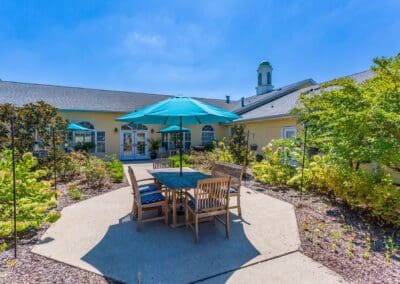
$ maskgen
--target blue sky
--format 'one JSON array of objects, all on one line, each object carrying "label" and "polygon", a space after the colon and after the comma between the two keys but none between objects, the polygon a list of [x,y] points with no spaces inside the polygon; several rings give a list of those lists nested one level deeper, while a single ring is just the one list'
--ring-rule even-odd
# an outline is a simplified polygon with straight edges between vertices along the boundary
[{"label": "blue sky", "polygon": [[237,99],[241,97],[255,94],[257,64],[265,58],[273,64],[273,84],[277,87],[307,78],[323,81],[368,69],[373,57],[394,55],[400,52],[400,1],[329,0],[301,1],[204,0],[200,1],[114,1],[102,0],[34,1],[0,0],[0,79],[5,80],[98,88],[221,98],[228,94]]}]

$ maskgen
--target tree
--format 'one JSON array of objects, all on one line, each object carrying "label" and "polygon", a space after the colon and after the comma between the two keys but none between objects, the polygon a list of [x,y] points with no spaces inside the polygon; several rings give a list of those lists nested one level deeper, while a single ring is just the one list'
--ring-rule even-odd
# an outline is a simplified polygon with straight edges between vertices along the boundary
[{"label": "tree", "polygon": [[6,104],[0,105],[0,149],[8,148],[11,142],[10,123],[10,116],[13,115],[15,124],[15,144],[16,148],[21,155],[25,152],[29,152],[33,150],[33,145],[37,136],[43,146],[52,146],[52,133],[51,128],[55,128],[55,137],[57,145],[65,140],[65,132],[67,121],[62,118],[56,108],[42,101],[35,103],[30,103],[20,107],[10,104]]},{"label": "tree", "polygon": [[248,137],[245,131],[245,126],[242,124],[237,124],[232,127],[232,135],[229,142],[229,150],[233,157],[235,163],[244,166],[248,166],[250,162],[254,160],[254,155],[248,148]]},{"label": "tree", "polygon": [[324,152],[329,154],[337,162],[343,162],[358,170],[361,163],[374,161],[386,165],[400,166],[400,54],[391,58],[380,58],[374,59],[375,65],[371,68],[374,72],[374,77],[358,84],[350,78],[341,78],[323,84],[318,92],[307,92],[301,95],[299,107],[293,110],[300,122],[307,122],[313,143]]}]

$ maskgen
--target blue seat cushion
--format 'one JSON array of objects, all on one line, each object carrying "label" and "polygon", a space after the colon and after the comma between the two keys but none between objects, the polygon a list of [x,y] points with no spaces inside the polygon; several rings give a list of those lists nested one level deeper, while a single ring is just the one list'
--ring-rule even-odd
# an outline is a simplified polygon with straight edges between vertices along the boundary
[{"label": "blue seat cushion", "polygon": [[231,187],[230,189],[230,193],[238,193],[238,190],[235,188]]},{"label": "blue seat cushion", "polygon": [[139,189],[140,193],[146,193],[156,191],[160,190],[159,189],[156,184],[149,184],[145,185],[139,186]]},{"label": "blue seat cushion", "polygon": [[161,193],[157,192],[150,194],[141,196],[141,201],[142,205],[149,204],[165,200],[165,198]]}]

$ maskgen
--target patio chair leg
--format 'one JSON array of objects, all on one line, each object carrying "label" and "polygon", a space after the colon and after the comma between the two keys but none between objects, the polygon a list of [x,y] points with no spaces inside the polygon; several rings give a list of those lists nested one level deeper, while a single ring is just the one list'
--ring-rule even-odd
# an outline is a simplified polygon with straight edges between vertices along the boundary
[{"label": "patio chair leg", "polygon": [[230,235],[230,214],[229,209],[226,214],[226,225],[225,223],[226,229],[226,238],[229,239]]},{"label": "patio chair leg", "polygon": [[186,230],[188,229],[189,223],[189,213],[188,206],[187,197],[185,197],[185,222]]},{"label": "patio chair leg", "polygon": [[166,199],[166,202],[164,206],[165,221],[166,226],[168,223],[168,202]]},{"label": "patio chair leg", "polygon": [[195,213],[194,219],[195,217],[195,241],[197,245],[199,242],[199,230],[198,217]]},{"label": "patio chair leg", "polygon": [[142,210],[139,209],[138,211],[137,220],[137,224],[136,229],[139,233],[140,229],[142,220]]},{"label": "patio chair leg", "polygon": [[240,218],[242,215],[240,201],[240,194],[238,194],[237,196],[237,200],[238,214]]}]

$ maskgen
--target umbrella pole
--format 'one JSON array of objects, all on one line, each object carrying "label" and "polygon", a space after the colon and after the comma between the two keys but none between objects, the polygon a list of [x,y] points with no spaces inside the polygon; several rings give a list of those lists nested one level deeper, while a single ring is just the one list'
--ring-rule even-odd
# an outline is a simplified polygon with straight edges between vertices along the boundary
[{"label": "umbrella pole", "polygon": [[183,144],[182,146],[183,141],[182,126],[182,116],[180,116],[180,146],[179,144],[180,150],[180,176],[182,176],[182,162],[183,158],[182,156]]}]

